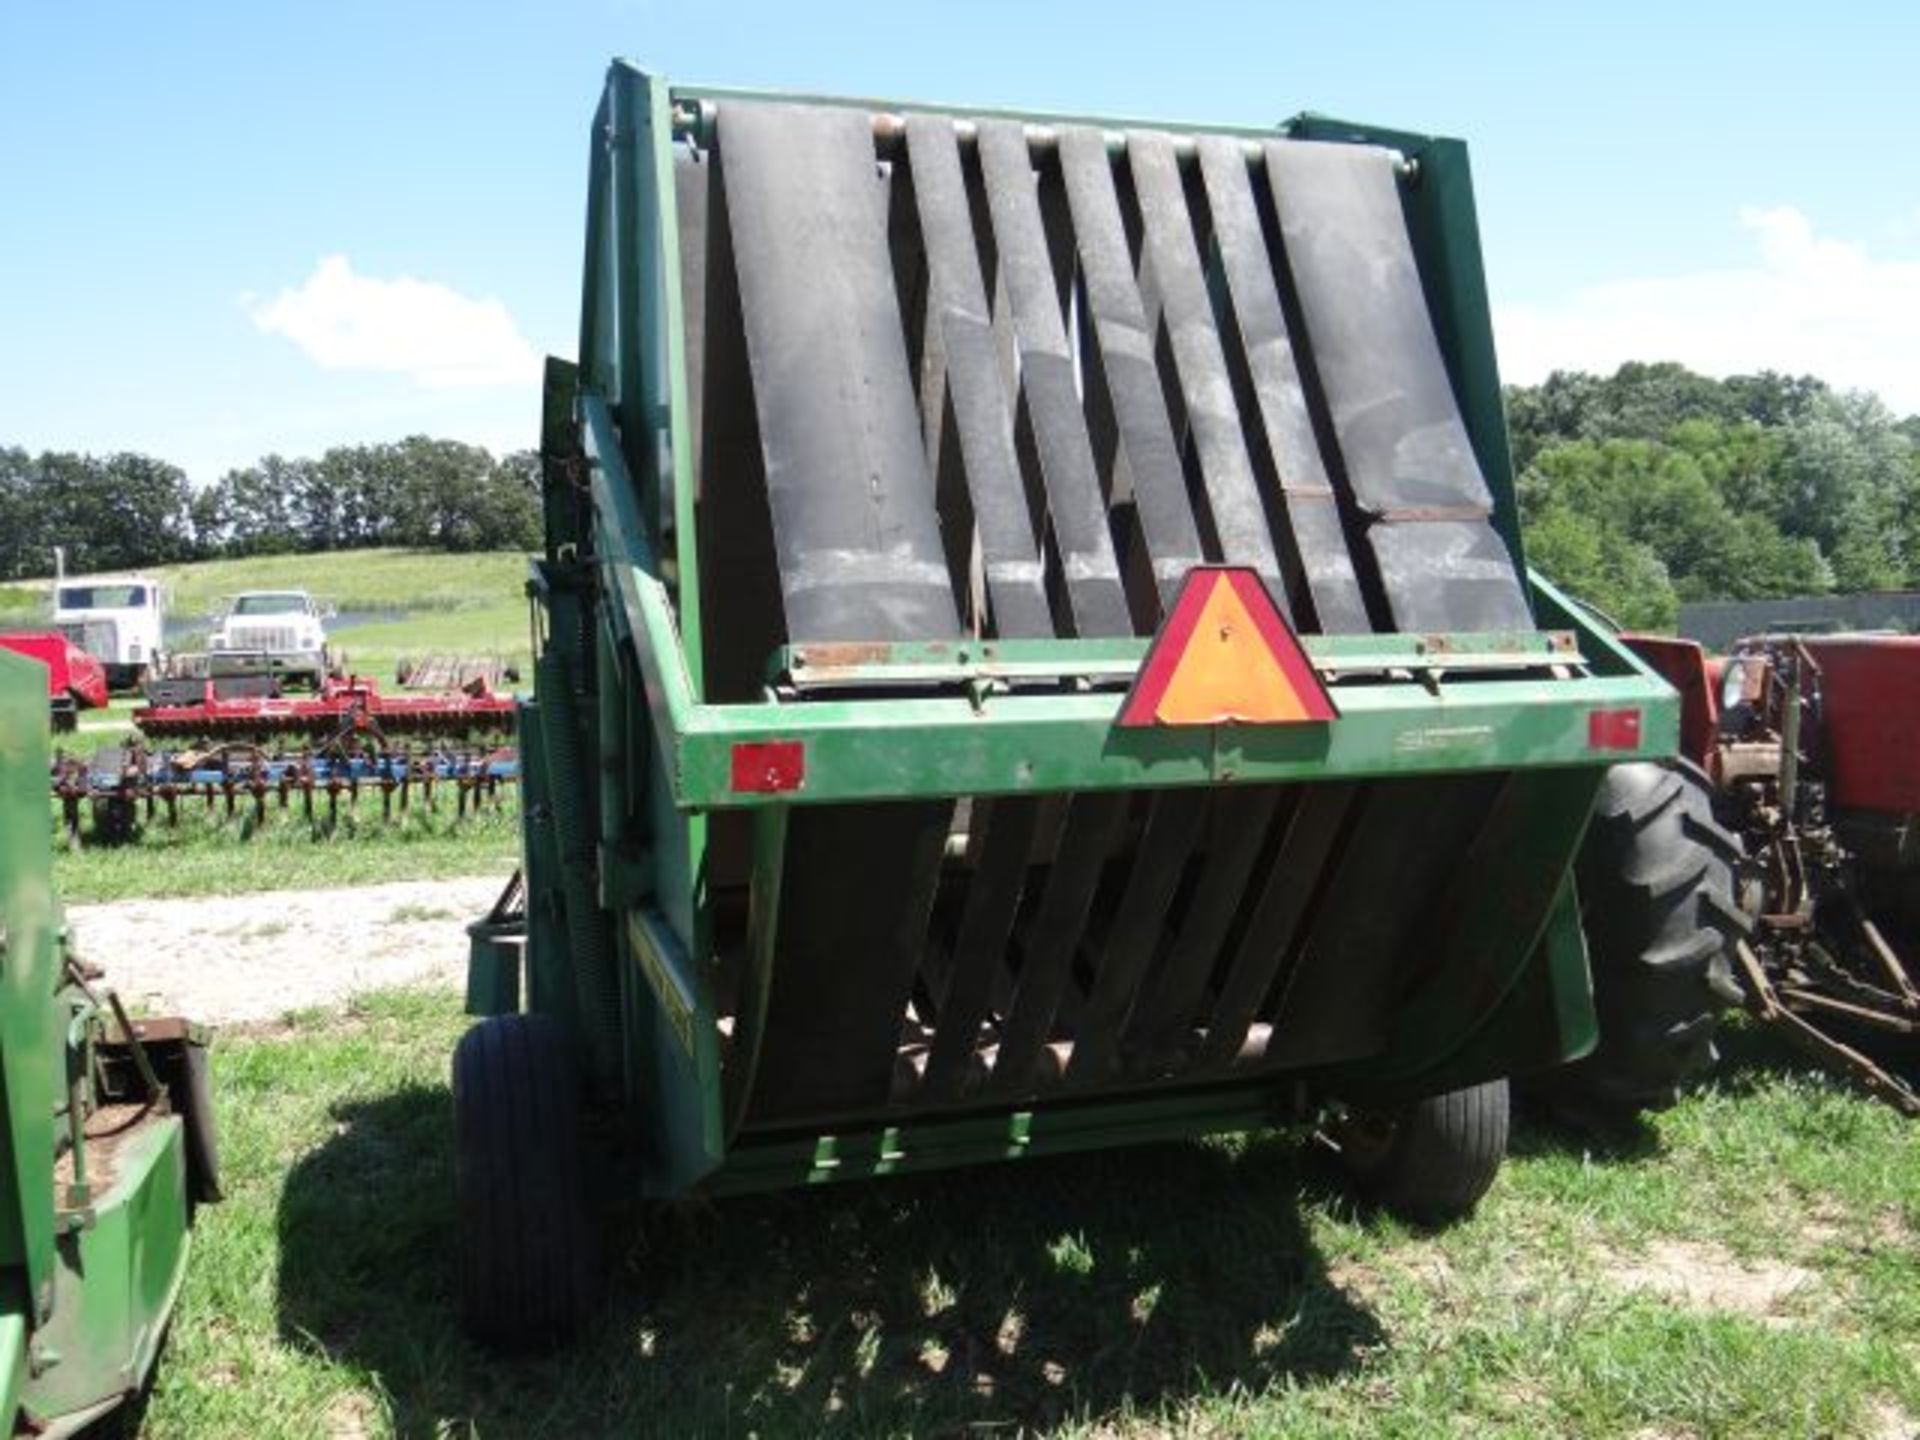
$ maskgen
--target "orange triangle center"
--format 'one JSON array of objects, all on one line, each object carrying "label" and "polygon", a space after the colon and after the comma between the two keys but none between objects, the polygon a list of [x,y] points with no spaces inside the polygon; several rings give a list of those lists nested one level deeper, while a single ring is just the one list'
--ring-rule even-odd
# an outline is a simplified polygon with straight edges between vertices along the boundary
[{"label": "orange triangle center", "polygon": [[1233,586],[1221,576],[1213,585],[1190,638],[1154,712],[1160,723],[1179,725],[1212,724],[1236,721],[1246,723],[1279,723],[1309,719],[1309,711],[1284,672]]},{"label": "orange triangle center", "polygon": [[1267,725],[1333,720],[1337,712],[1296,638],[1255,573],[1241,568],[1205,567],[1189,574],[1146,658],[1119,719],[1121,725],[1205,726],[1235,723]]}]

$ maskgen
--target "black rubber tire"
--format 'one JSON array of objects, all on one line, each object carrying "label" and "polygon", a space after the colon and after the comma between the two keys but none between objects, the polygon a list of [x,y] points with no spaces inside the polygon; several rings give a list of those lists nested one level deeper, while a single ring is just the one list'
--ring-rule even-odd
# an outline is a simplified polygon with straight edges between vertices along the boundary
[{"label": "black rubber tire", "polygon": [[1739,906],[1740,841],[1714,819],[1710,782],[1694,765],[1643,762],[1614,766],[1602,783],[1576,870],[1600,1030],[1599,1044],[1590,1055],[1548,1076],[1542,1091],[1563,1109],[1611,1118],[1670,1107],[1682,1086],[1703,1076],[1718,1058],[1714,1042],[1719,1012],[1740,1002],[1733,961],[1733,941],[1751,932],[1751,921]]},{"label": "black rubber tire", "polygon": [[1510,1125],[1509,1082],[1499,1079],[1421,1099],[1390,1112],[1359,1112],[1334,1128],[1333,1137],[1349,1180],[1367,1198],[1404,1219],[1423,1225],[1442,1225],[1468,1217],[1494,1181],[1506,1155]]},{"label": "black rubber tire", "polygon": [[515,1014],[487,1018],[468,1031],[455,1050],[452,1081],[457,1131],[456,1175],[461,1322],[473,1338],[494,1349],[523,1351],[553,1348],[571,1339],[599,1301],[602,1274],[585,1192],[576,1071],[562,1029],[550,1016]]}]

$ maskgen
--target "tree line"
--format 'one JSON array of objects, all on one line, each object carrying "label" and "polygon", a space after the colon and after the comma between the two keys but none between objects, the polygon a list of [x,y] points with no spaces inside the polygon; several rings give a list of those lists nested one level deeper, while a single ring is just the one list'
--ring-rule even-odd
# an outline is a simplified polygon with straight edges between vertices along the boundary
[{"label": "tree line", "polygon": [[49,574],[54,546],[64,546],[71,571],[96,572],[191,560],[385,546],[463,551],[536,548],[541,540],[537,456],[525,451],[495,459],[483,447],[415,436],[394,443],[333,447],[317,458],[267,457],[195,489],[176,465],[131,451],[101,456],[0,447],[0,580]]},{"label": "tree line", "polygon": [[1528,563],[1630,627],[1671,630],[1681,601],[1784,597],[1920,587],[1920,415],[1898,419],[1871,393],[1837,391],[1815,377],[1766,373],[1715,380],[1673,364],[1630,363],[1609,377],[1558,371],[1538,386],[1508,388],[1506,396]]},{"label": "tree line", "polygon": [[[1872,394],[1836,391],[1818,378],[1770,373],[1712,379],[1670,363],[1629,363],[1610,376],[1558,371],[1539,385],[1508,387],[1506,399],[1529,562],[1631,627],[1672,628],[1683,600],[1764,598],[1920,587],[1920,415],[1898,419]],[[65,545],[70,569],[96,571],[197,559],[383,546],[453,550],[536,549],[540,539],[537,457],[526,451],[496,459],[480,447],[417,436],[389,444],[333,447],[317,458],[267,457],[196,490],[173,464],[134,452],[99,456],[0,447],[0,580],[47,574],[54,545]]]}]

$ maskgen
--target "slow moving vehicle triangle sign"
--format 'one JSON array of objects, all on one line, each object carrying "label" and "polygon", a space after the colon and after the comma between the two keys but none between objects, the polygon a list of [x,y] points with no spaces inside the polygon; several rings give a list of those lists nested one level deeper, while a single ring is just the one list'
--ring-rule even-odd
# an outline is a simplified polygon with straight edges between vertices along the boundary
[{"label": "slow moving vehicle triangle sign", "polygon": [[1189,572],[1146,655],[1116,722],[1121,727],[1323,723],[1337,718],[1337,710],[1292,629],[1252,568],[1200,565]]}]

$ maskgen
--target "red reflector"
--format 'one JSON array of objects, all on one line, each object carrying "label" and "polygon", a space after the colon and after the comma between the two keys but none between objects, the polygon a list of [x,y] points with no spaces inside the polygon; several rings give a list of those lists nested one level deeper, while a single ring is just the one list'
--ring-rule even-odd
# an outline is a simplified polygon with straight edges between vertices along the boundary
[{"label": "red reflector", "polygon": [[1641,712],[1637,709],[1591,711],[1588,717],[1589,747],[1598,750],[1632,751],[1638,748],[1641,740]]},{"label": "red reflector", "polygon": [[758,793],[777,793],[798,790],[803,783],[805,774],[805,751],[803,742],[792,740],[735,743],[731,752],[731,789],[737,792]]}]

